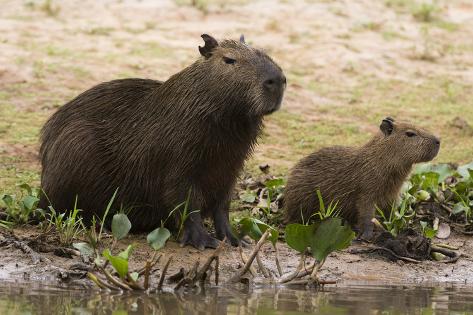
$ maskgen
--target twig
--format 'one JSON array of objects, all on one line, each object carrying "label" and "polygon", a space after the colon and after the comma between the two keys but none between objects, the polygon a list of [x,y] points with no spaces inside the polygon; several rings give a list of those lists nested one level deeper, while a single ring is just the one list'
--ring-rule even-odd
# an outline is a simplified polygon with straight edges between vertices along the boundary
[{"label": "twig", "polygon": [[147,290],[149,286],[149,279],[151,266],[151,262],[150,261],[146,261],[145,268],[144,277],[144,281],[143,286],[145,290]]},{"label": "twig", "polygon": [[259,267],[259,268],[263,274],[263,275],[265,278],[269,278],[270,276],[267,270],[264,266],[261,260],[261,258],[258,251],[258,253],[256,255],[256,260]]},{"label": "twig", "polygon": [[107,283],[107,282],[103,280],[98,276],[93,273],[89,272],[87,273],[87,277],[95,283],[99,288],[104,289],[109,288],[107,289],[114,290],[120,290],[120,289]]},{"label": "twig", "polygon": [[461,248],[453,246],[446,244],[439,243],[435,243],[431,245],[434,246],[448,249],[453,250],[458,250]]},{"label": "twig", "polygon": [[[239,246],[239,250],[240,256],[243,262],[243,264],[246,264],[248,260],[248,257],[245,255],[241,246]],[[256,276],[256,271],[253,266],[250,266],[249,270],[252,275],[252,276]]]},{"label": "twig", "polygon": [[204,276],[210,267],[214,259],[218,258],[218,257],[220,253],[223,249],[225,245],[226,239],[226,238],[222,241],[221,241],[219,245],[209,257],[200,270],[196,273],[195,280],[199,280],[203,279]]},{"label": "twig", "polygon": [[215,260],[215,285],[217,285],[218,287],[219,279],[219,256],[217,256]]},{"label": "twig", "polygon": [[270,233],[270,229],[267,229],[263,234],[260,239],[255,246],[255,247],[248,260],[242,269],[235,274],[229,281],[231,283],[239,282],[240,281],[242,276],[249,270],[251,265],[260,249],[268,237]]},{"label": "twig", "polygon": [[432,245],[431,248],[431,252],[438,252],[444,255],[449,257],[450,259],[440,261],[440,262],[445,263],[453,263],[457,261],[461,256],[461,254],[455,252],[447,249],[438,247],[439,246]]},{"label": "twig", "polygon": [[[132,288],[132,289],[137,290],[143,290],[145,289],[141,286],[132,278],[130,273],[128,273],[127,276],[127,281],[124,281],[125,283],[126,284]],[[146,282],[146,279],[145,280]]]},{"label": "twig", "polygon": [[348,251],[349,253],[354,254],[358,254],[376,251],[381,250],[386,252],[390,254],[394,257],[400,260],[401,260],[414,263],[421,263],[421,261],[411,258],[397,255],[395,252],[387,248],[378,246],[369,246],[371,247],[363,248],[355,248]]},{"label": "twig", "polygon": [[107,280],[121,289],[131,291],[132,289],[131,287],[121,281],[117,279],[113,276],[105,269],[101,267],[99,267],[99,270],[106,276]]},{"label": "twig", "polygon": [[278,280],[278,283],[285,283],[290,281],[297,277],[297,276],[304,266],[305,262],[305,258],[306,256],[304,252],[301,256],[298,267],[294,271],[283,276]]},{"label": "twig", "polygon": [[320,269],[324,263],[325,262],[325,258],[321,261],[316,263],[313,269],[310,277],[311,277],[314,282],[319,283],[319,278],[318,280],[317,274]]},{"label": "twig", "polygon": [[[150,267],[150,272],[154,266],[158,263],[159,263],[160,259],[161,259],[162,255],[157,256],[157,252],[155,252],[151,260]],[[145,266],[141,268],[137,271],[140,276],[144,275],[146,270],[146,264]]]},{"label": "twig", "polygon": [[282,277],[283,274],[279,259],[279,250],[275,243],[274,245],[275,253],[275,259],[277,268],[279,275],[279,277]]},{"label": "twig", "polygon": [[162,273],[161,273],[157,288],[158,291],[161,290],[164,282],[165,276],[166,273],[171,261],[172,261],[173,257],[174,256],[170,256],[163,269]]}]

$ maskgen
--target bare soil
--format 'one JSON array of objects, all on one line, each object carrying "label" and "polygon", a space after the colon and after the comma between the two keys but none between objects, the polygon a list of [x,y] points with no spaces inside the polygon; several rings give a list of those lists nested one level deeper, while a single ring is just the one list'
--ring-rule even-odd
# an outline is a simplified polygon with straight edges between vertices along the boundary
[{"label": "bare soil", "polygon": [[[462,256],[456,263],[445,263],[427,260],[420,263],[407,263],[399,260],[394,261],[382,253],[366,251],[371,245],[359,243],[354,243],[349,249],[333,253],[328,257],[320,274],[321,279],[337,281],[337,287],[352,283],[419,284],[429,285],[437,283],[454,283],[468,285],[473,285],[473,259],[470,255],[473,251],[473,245],[470,237],[454,233],[450,237],[441,243],[457,247]],[[10,281],[36,281],[46,284],[67,284],[71,286],[91,286],[90,282],[85,279],[85,265],[78,256],[73,255],[69,258],[59,256],[51,251],[54,246],[50,247],[49,252],[39,252],[41,262],[34,264],[31,255],[13,246],[1,246],[0,251],[1,260],[0,267],[0,279]],[[213,251],[209,249],[200,251],[190,247],[180,247],[178,243],[171,241],[160,252],[163,256],[157,265],[155,274],[159,275],[167,259],[172,255],[173,259],[167,275],[177,273],[181,267],[190,270],[198,261],[202,264]],[[144,235],[133,235],[118,243],[116,249],[123,249],[130,244],[135,244],[136,248],[130,261],[131,271],[143,267],[145,261],[151,259],[154,253],[146,243]],[[224,283],[243,266],[238,249],[227,245],[220,259],[220,282]],[[297,266],[300,258],[298,254],[283,243],[279,243],[280,259],[284,274],[293,271]],[[277,271],[274,258],[274,250],[270,244],[265,244],[260,252],[264,265],[276,275]],[[15,229],[14,235],[26,242],[36,239],[42,235],[37,228],[33,226]],[[270,281],[258,273],[254,283],[270,285]],[[243,250],[248,256],[252,249],[252,245]],[[54,244],[54,237],[48,241]],[[151,281],[158,282],[157,276]]]}]

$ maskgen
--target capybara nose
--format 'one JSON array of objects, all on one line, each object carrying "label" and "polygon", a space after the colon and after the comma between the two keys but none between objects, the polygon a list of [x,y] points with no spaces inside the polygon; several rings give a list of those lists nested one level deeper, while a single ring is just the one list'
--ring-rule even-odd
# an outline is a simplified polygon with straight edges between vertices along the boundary
[{"label": "capybara nose", "polygon": [[439,146],[440,146],[440,139],[438,138],[434,138],[434,143]]},{"label": "capybara nose", "polygon": [[285,87],[286,83],[286,77],[282,74],[274,76],[273,76],[267,79],[263,82],[264,87],[268,90],[272,92]]}]

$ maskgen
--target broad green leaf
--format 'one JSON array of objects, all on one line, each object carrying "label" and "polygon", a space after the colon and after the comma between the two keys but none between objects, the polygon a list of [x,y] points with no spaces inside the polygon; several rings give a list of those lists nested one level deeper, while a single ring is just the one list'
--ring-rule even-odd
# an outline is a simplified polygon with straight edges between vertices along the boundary
[{"label": "broad green leaf", "polygon": [[314,257],[319,261],[323,260],[332,252],[336,250],[340,250],[348,247],[355,236],[355,234],[351,229],[349,225],[342,225],[342,220],[339,218],[328,218],[320,223],[319,227],[316,230],[311,242],[311,251]]},{"label": "broad green leaf", "polygon": [[426,237],[430,239],[431,239],[436,236],[437,232],[438,231],[430,227],[426,227],[428,228],[425,228],[424,233],[425,237]]},{"label": "broad green leaf", "polygon": [[13,200],[14,200],[12,196],[10,195],[5,194],[1,196],[3,197],[1,198],[3,202],[4,202],[6,206],[11,207],[12,203],[13,205]]},{"label": "broad green leaf", "polygon": [[452,210],[453,215],[454,214],[458,214],[463,212],[466,213],[469,211],[469,208],[464,205],[463,203],[459,202],[455,204]]},{"label": "broad green leaf", "polygon": [[94,250],[88,243],[82,242],[78,242],[80,243],[73,243],[73,247],[77,249],[81,254],[83,256],[87,256],[92,257],[94,254]]},{"label": "broad green leaf", "polygon": [[438,188],[440,176],[438,173],[434,172],[428,172],[421,175],[423,176],[422,189],[427,190],[432,190],[436,191]]},{"label": "broad green leaf", "polygon": [[26,190],[27,194],[29,195],[33,195],[33,192],[31,186],[26,183],[22,183],[24,184],[19,184],[18,187],[24,190]]},{"label": "broad green leaf", "polygon": [[168,229],[163,227],[159,227],[148,234],[147,239],[148,244],[155,250],[158,250],[164,247],[166,242],[169,238],[171,234],[169,230]]},{"label": "broad green leaf", "polygon": [[132,245],[128,245],[128,247],[123,251],[118,254],[118,256],[124,259],[128,260],[130,255],[131,255],[131,253],[134,248],[134,246]]},{"label": "broad green leaf", "polygon": [[118,214],[113,215],[111,228],[113,236],[118,240],[123,239],[129,232],[131,228],[131,223],[126,214],[122,213],[118,213]]},{"label": "broad green leaf", "polygon": [[248,191],[246,191],[240,195],[240,199],[244,202],[249,203],[254,203],[256,199],[256,194],[254,192]]},{"label": "broad green leaf", "polygon": [[25,196],[22,201],[26,209],[30,210],[34,209],[36,205],[39,200],[38,198],[34,196],[28,195],[29,196]]},{"label": "broad green leaf", "polygon": [[460,166],[457,169],[457,171],[464,179],[473,178],[473,162],[471,162],[471,163]]},{"label": "broad green leaf", "polygon": [[284,185],[284,179],[282,178],[275,178],[277,179],[272,179],[265,182],[265,186],[268,188],[276,188],[280,186]]},{"label": "broad green leaf", "polygon": [[286,226],[285,231],[285,236],[287,245],[292,248],[301,253],[305,251],[309,247],[311,246],[311,241],[315,233],[315,231],[319,223],[317,223],[310,225],[305,225],[294,223],[295,224],[290,224]]},{"label": "broad green leaf", "polygon": [[448,164],[435,164],[437,165],[429,164],[421,164],[417,166],[416,166],[414,170],[413,174],[422,174],[431,172],[436,173],[439,175],[439,181],[442,182],[449,176],[450,176],[454,173],[454,169]]},{"label": "broad green leaf", "polygon": [[109,249],[105,249],[102,254],[104,258],[108,260],[119,275],[122,279],[127,275],[128,271],[128,260],[122,257],[118,256],[113,256],[110,251]]},{"label": "broad green leaf", "polygon": [[270,229],[270,234],[271,234],[268,238],[274,245],[277,241],[279,234],[277,230],[265,223],[257,219],[245,217],[239,220],[238,222],[240,225],[240,230],[251,238],[257,241],[261,238],[262,234],[268,229]]}]

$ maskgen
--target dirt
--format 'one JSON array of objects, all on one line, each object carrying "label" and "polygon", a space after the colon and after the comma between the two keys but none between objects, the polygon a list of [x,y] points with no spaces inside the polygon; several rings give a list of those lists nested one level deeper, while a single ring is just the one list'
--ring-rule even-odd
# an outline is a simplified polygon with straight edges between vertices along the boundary
[{"label": "dirt", "polygon": [[[440,242],[459,248],[457,252],[462,255],[456,263],[445,263],[427,260],[420,263],[410,263],[399,260],[394,261],[388,258],[384,254],[369,250],[373,245],[356,242],[346,250],[335,252],[328,257],[320,274],[320,278],[324,280],[335,280],[337,286],[357,282],[372,283],[409,284],[455,283],[460,284],[473,285],[473,259],[470,255],[473,251],[471,237],[453,233],[448,239]],[[66,284],[72,287],[89,287],[93,285],[85,277],[87,266],[78,256],[73,255],[69,258],[60,256],[50,251],[54,246],[50,247],[49,252],[37,252],[40,257],[40,261],[34,264],[31,255],[13,246],[0,246],[1,261],[0,266],[0,280],[21,282],[26,281],[40,282],[44,284]],[[188,270],[194,266],[196,262],[203,263],[214,250],[208,249],[202,252],[190,247],[180,247],[178,243],[171,241],[159,252],[163,256],[157,265],[154,274],[159,275],[166,260],[172,255],[173,260],[168,271],[168,275],[176,273],[182,267]],[[116,250],[125,249],[128,244],[135,244],[135,249],[130,264],[130,270],[136,270],[144,266],[145,261],[151,259],[154,253],[146,243],[144,235],[131,235],[117,244]],[[243,265],[237,248],[226,246],[220,258],[220,283],[225,283]],[[297,266],[300,258],[298,254],[283,243],[279,243],[280,259],[283,273],[292,272]],[[31,244],[31,240],[38,239],[41,234],[37,227],[30,226],[16,229],[14,233],[17,238]],[[276,275],[275,254],[274,250],[270,244],[265,244],[260,252],[264,265]],[[258,272],[257,277],[253,279],[254,283],[270,285],[270,281],[266,279]],[[252,251],[252,245],[243,249],[247,256]],[[151,282],[157,282],[157,275]],[[5,234],[0,239],[0,243],[4,240]]]}]

